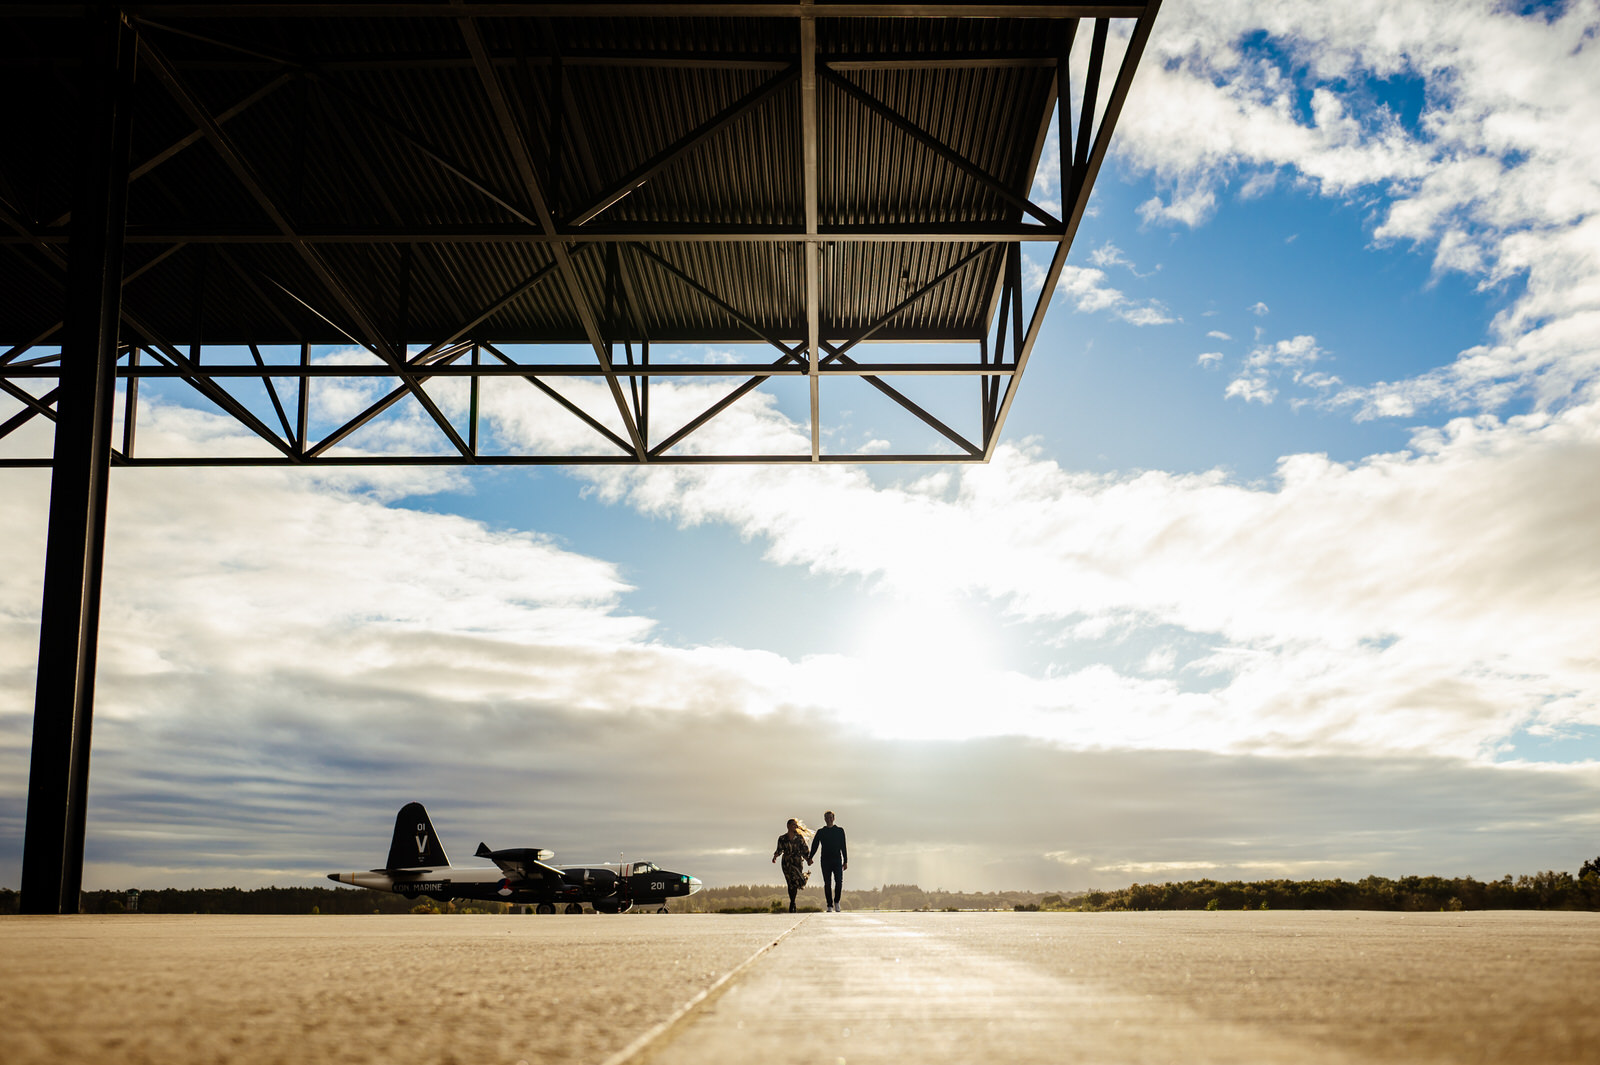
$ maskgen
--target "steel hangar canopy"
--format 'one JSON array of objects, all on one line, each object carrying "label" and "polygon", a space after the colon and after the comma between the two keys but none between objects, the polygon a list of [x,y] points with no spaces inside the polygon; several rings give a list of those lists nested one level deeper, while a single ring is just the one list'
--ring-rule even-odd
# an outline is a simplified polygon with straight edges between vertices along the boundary
[{"label": "steel hangar canopy", "polygon": [[[0,148],[0,466],[52,466],[52,496],[23,885],[29,911],[75,911],[81,868],[106,480],[111,466],[771,462],[984,462],[993,456],[1160,3],[1116,3],[430,3],[375,0],[363,3],[0,4],[0,92],[9,101]],[[139,447],[139,409],[153,398],[203,408],[235,423],[228,447],[172,453]],[[895,408],[908,440],[873,453],[830,448],[833,395],[868,395]],[[776,452],[715,435],[719,417],[755,390],[780,391],[799,430]],[[410,454],[371,445],[362,431],[401,415],[431,429],[433,442]],[[560,432],[516,438],[496,418],[506,397],[537,402]],[[360,412],[330,414],[318,391],[357,384],[367,398]],[[1035,178],[1053,126],[1060,146],[1034,200]],[[28,453],[44,422],[54,422],[54,451]]]},{"label": "steel hangar canopy", "polygon": [[[828,389],[856,378],[903,408],[920,431],[875,461],[988,459],[993,453],[1040,323],[1020,312],[1039,281],[1020,282],[1023,244],[1049,251],[1048,279],[1059,272],[1153,18],[1155,4],[373,3],[126,4],[136,40],[128,93],[132,120],[118,374],[132,382],[181,380],[260,438],[256,462],[392,462],[356,447],[360,427],[403,404],[422,406],[439,431],[426,461],[659,462],[754,458],[707,448],[695,432],[752,389],[782,382],[809,392],[809,444],[769,461],[863,461],[870,456],[827,451]],[[3,42],[6,98],[27,100],[0,167],[0,210],[11,254],[0,255],[0,340],[19,417],[48,417],[16,374],[54,375],[44,344],[58,340],[80,126],[82,13],[53,4],[52,15],[13,19]],[[448,413],[439,397],[455,378],[539,391],[589,430],[571,450],[494,450],[474,410]],[[332,376],[387,383],[382,408],[333,425],[317,421],[316,386]],[[1043,207],[1029,197],[1062,80],[1076,87],[1059,117],[1061,203]],[[724,386],[716,400],[686,418],[649,417],[649,385],[689,380]],[[136,404],[114,462],[224,461],[220,456],[139,454]],[[319,364],[301,351],[324,344],[368,349],[368,365]],[[970,376],[967,386],[943,382],[941,416],[915,398],[927,375]],[[683,358],[688,345],[738,345],[735,363]],[[876,363],[871,341],[924,342]],[[571,381],[605,385],[580,397]]]}]

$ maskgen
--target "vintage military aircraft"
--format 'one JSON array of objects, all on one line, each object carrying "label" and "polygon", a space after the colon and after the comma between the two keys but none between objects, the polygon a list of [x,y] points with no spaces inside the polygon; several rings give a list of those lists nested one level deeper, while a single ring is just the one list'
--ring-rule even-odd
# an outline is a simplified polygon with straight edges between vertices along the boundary
[{"label": "vintage military aircraft", "polygon": [[655,906],[663,913],[668,898],[691,895],[702,888],[699,878],[664,870],[648,862],[561,866],[547,864],[554,852],[537,848],[491,849],[481,842],[474,856],[491,860],[496,868],[451,866],[422,803],[410,803],[399,810],[386,867],[365,872],[329,873],[330,880],[359,887],[444,900],[458,898],[534,905],[537,913],[550,914],[560,905],[568,914],[584,912],[584,903],[601,913],[621,913],[636,907]]}]

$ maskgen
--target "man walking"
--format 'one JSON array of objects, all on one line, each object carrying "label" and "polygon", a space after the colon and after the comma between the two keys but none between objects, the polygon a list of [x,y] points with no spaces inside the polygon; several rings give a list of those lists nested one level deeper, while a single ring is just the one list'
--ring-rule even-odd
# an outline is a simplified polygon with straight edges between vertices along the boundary
[{"label": "man walking", "polygon": [[842,872],[849,867],[845,831],[835,824],[835,814],[831,810],[824,813],[825,826],[817,831],[813,840],[810,853],[814,860],[820,847],[825,901],[828,912],[839,912],[842,899]]}]

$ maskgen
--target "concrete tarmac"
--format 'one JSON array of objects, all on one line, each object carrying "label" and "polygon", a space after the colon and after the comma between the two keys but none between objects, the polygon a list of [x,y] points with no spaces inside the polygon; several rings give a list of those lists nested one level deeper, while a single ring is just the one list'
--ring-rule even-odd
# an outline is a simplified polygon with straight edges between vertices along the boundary
[{"label": "concrete tarmac", "polygon": [[1600,1053],[1600,914],[1528,913],[1402,914],[1283,912],[1098,914],[876,913],[760,915],[238,917],[133,915],[0,919],[0,1059],[10,1065],[51,1062],[308,1063],[361,1060],[461,1063],[639,1065],[915,1062],[1596,1062]]}]

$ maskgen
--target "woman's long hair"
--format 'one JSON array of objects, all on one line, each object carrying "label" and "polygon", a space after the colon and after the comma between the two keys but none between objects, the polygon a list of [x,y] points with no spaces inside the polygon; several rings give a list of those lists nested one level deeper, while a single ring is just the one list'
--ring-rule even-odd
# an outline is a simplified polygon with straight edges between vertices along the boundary
[{"label": "woman's long hair", "polygon": [[792,825],[802,838],[809,839],[812,837],[813,833],[799,817],[789,819],[788,825]]}]

